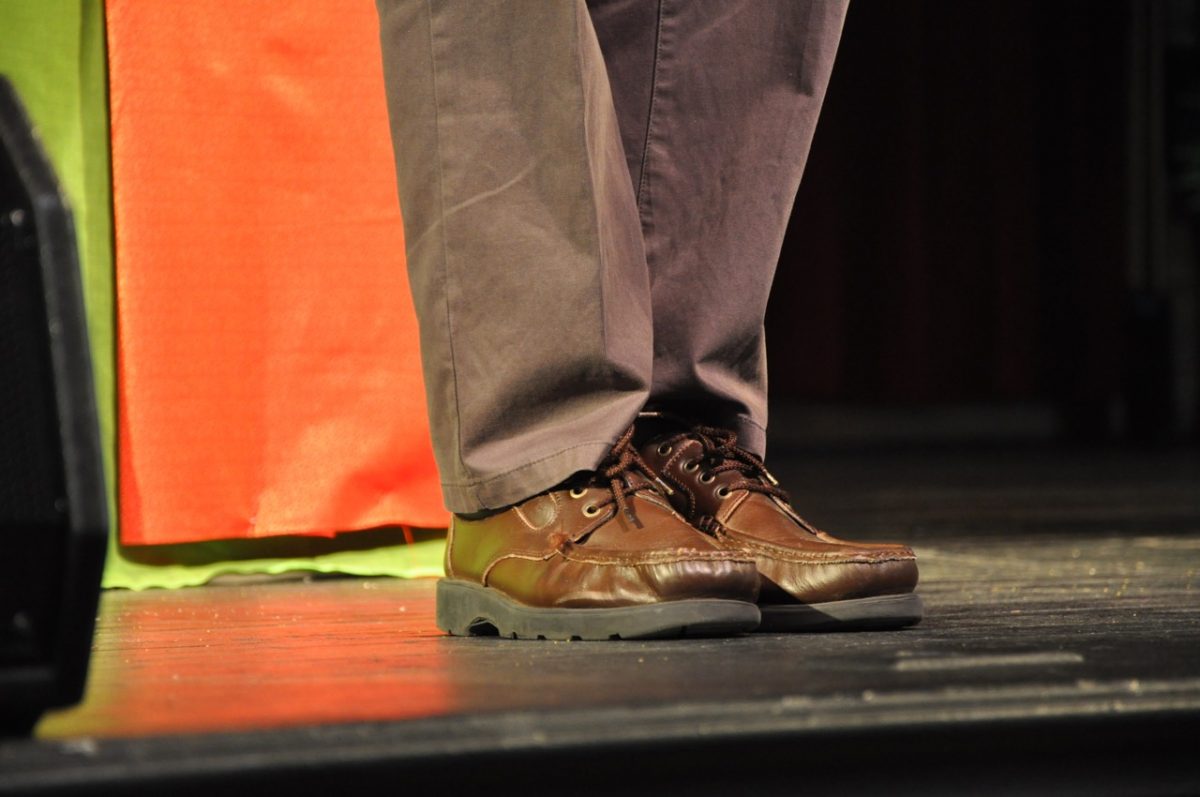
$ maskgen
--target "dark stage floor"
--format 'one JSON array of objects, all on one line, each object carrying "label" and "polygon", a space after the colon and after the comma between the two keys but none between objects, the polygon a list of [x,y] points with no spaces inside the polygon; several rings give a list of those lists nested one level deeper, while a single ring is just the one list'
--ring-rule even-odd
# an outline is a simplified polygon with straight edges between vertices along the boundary
[{"label": "dark stage floor", "polygon": [[784,484],[802,485],[794,502],[816,522],[847,537],[909,540],[919,553],[927,615],[921,626],[900,632],[748,636],[734,639],[599,643],[446,638],[433,627],[432,581],[328,580],[104,596],[87,701],[76,709],[47,717],[36,740],[0,744],[0,792],[96,790],[251,791],[272,783],[298,791],[328,790],[348,783],[570,791],[783,793],[814,790],[903,793],[1195,793],[1200,790],[1200,466],[1196,454],[1029,450],[776,456],[773,465]]}]

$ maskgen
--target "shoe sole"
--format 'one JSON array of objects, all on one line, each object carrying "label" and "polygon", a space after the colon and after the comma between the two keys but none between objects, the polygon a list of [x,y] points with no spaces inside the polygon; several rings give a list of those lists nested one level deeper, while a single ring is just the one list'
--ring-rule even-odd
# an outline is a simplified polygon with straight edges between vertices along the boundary
[{"label": "shoe sole", "polygon": [[754,603],[719,599],[683,600],[617,608],[537,608],[519,604],[496,590],[468,582],[444,579],[437,584],[436,624],[442,630],[454,636],[496,636],[514,639],[575,640],[600,640],[730,636],[754,630],[760,623],[760,610]]},{"label": "shoe sole", "polygon": [[895,629],[917,624],[923,618],[923,602],[917,594],[888,595],[812,604],[792,604],[760,605],[762,620],[756,631],[761,632],[826,631]]}]

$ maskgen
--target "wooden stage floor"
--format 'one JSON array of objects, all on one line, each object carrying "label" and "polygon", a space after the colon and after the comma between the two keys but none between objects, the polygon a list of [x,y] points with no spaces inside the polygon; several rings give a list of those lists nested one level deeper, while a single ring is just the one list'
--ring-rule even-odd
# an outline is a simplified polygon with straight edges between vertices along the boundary
[{"label": "wooden stage floor", "polygon": [[[433,626],[433,581],[333,579],[103,595],[87,698],[80,707],[46,716],[35,740],[0,743],[0,792],[187,791],[218,783],[228,793],[272,781],[300,791],[331,779],[359,776],[486,788],[485,762],[515,772],[508,784],[536,788],[538,766],[560,778],[582,764],[591,774],[571,791],[650,793],[671,782],[701,794],[734,788],[752,774],[757,792],[792,791],[799,783],[846,792],[944,793],[1005,791],[1189,793],[1200,785],[1200,490],[1197,455],[1028,451],[791,457],[776,466],[788,483],[806,485],[795,500],[815,521],[847,537],[906,540],[918,550],[927,615],[922,625],[898,632],[746,636],[732,639],[593,643],[447,638]],[[634,788],[621,779],[645,767]]]}]

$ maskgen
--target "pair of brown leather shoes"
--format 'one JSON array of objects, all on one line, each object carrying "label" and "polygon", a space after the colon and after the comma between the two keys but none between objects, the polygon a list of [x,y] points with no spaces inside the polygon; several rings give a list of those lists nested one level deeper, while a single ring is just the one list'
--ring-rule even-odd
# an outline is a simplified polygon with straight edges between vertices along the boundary
[{"label": "pair of brown leather shoes", "polygon": [[[901,627],[921,620],[921,599],[912,593],[917,581],[916,557],[905,545],[845,543],[811,526],[792,509],[786,495],[756,456],[737,446],[734,433],[709,427],[680,424],[635,447],[633,427],[625,433],[595,472],[482,519],[453,518],[447,546],[445,579],[438,583],[437,625],[454,635],[498,635],[515,638],[599,639],[726,635],[746,632]],[[675,419],[643,416],[639,424],[679,423]]]}]

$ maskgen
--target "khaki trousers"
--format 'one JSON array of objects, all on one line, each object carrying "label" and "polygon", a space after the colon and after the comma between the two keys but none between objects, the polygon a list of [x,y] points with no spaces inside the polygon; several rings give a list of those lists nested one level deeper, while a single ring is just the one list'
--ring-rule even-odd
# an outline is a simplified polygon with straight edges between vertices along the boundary
[{"label": "khaki trousers", "polygon": [[844,0],[378,0],[386,82],[411,284],[420,325],[423,366],[435,452],[449,510],[463,513],[515,503],[596,465],[641,409],[656,406],[738,430],[740,442],[762,453],[767,416],[763,318],[782,239],[810,146],[844,20]]}]

